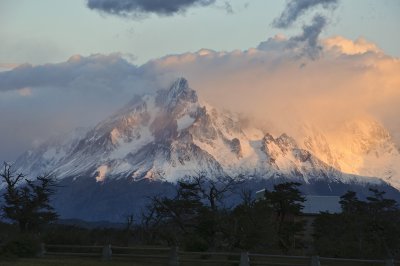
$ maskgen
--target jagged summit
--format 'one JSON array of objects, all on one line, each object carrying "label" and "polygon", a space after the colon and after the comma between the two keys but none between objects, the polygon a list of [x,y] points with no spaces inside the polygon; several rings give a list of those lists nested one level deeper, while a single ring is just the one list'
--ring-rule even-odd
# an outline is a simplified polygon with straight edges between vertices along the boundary
[{"label": "jagged summit", "polygon": [[175,105],[177,102],[182,101],[188,101],[193,103],[198,101],[197,95],[195,91],[189,87],[188,81],[184,78],[178,78],[174,83],[167,92],[166,101],[166,102],[169,106],[171,105]]},{"label": "jagged summit", "polygon": [[[241,118],[237,115],[200,104],[196,91],[191,88],[185,78],[179,78],[170,87],[151,94],[136,96],[120,110],[91,129],[85,132],[46,143],[34,150],[26,153],[19,158],[16,163],[20,170],[34,175],[45,172],[52,172],[60,179],[71,178],[101,181],[126,179],[134,181],[145,179],[167,181],[173,182],[184,176],[206,171],[210,177],[218,175],[227,175],[236,176],[242,174],[263,179],[277,178],[282,176],[304,182],[322,181],[339,182],[372,182],[379,183],[381,178],[399,188],[399,173],[400,157],[399,153],[382,127],[372,121],[364,121],[347,125],[347,145],[352,148],[348,150],[335,148],[322,131],[311,127],[304,126],[304,137],[296,139],[286,134],[274,136],[250,123],[241,123]],[[348,165],[351,159],[359,164],[352,168]],[[364,159],[369,164],[361,164]],[[354,160],[354,156],[358,156],[359,160]],[[373,160],[380,163],[374,165]],[[369,177],[359,177],[358,174]]]}]

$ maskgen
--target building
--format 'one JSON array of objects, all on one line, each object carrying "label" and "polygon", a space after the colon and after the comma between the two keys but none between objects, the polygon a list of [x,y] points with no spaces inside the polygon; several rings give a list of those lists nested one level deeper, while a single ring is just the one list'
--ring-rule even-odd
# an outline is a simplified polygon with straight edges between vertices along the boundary
[{"label": "building", "polygon": [[[341,212],[340,197],[338,196],[328,196],[310,195],[306,195],[305,198],[304,207],[302,211],[303,215],[317,215],[322,212],[336,213],[340,213]],[[264,198],[265,189],[264,189],[257,191],[255,195],[257,201]]]},{"label": "building", "polygon": [[307,252],[312,253],[313,249],[313,237],[314,229],[313,224],[316,217],[322,212],[328,212],[332,214],[337,213],[341,213],[342,210],[339,202],[341,197],[337,196],[327,196],[309,195],[305,195],[306,200],[304,203],[304,207],[302,211],[303,214],[301,218],[305,221],[303,236],[303,240],[306,244],[307,248],[306,247]]},{"label": "building", "polygon": [[[303,235],[302,238],[306,246],[306,253],[312,253],[313,245],[313,234],[314,230],[313,225],[315,219],[319,214],[323,212],[327,212],[333,214],[342,212],[339,196],[328,196],[310,195],[306,195],[305,198],[304,207],[302,210],[302,215],[294,219],[299,219],[305,222]],[[265,189],[256,192],[256,200],[260,200],[264,198]]]}]

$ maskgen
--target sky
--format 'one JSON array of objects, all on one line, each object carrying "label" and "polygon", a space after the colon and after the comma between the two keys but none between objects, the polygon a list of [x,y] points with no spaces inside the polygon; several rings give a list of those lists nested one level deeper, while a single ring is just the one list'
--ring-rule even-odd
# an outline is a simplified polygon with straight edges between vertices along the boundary
[{"label": "sky", "polygon": [[304,0],[294,1],[238,0],[175,0],[167,1],[141,0],[35,0],[0,0],[0,95],[0,160],[14,160],[21,153],[53,136],[80,126],[91,126],[121,107],[135,94],[165,87],[177,77],[184,76],[201,97],[215,105],[246,112],[277,124],[277,113],[281,124],[289,124],[295,117],[310,118],[323,127],[327,121],[342,121],[366,115],[374,117],[386,126],[396,138],[400,127],[398,116],[400,103],[400,35],[398,31],[400,24],[400,0]]},{"label": "sky", "polygon": [[[78,54],[86,56],[97,53],[106,54],[117,52],[132,55],[136,64],[142,64],[149,60],[170,54],[192,52],[205,48],[221,51],[241,50],[256,46],[260,42],[279,33],[289,35],[296,31],[296,27],[284,30],[275,28],[270,23],[282,12],[286,1],[244,0],[218,1],[211,5],[204,7],[195,6],[184,13],[171,16],[148,14],[136,19],[123,18],[88,8],[86,0],[0,0],[0,64],[19,64],[23,63],[40,64],[66,61],[71,55]],[[332,24],[323,32],[323,36],[339,35],[352,39],[362,36],[375,43],[388,54],[400,57],[400,37],[398,33],[400,5],[399,0],[355,0],[345,1],[341,0],[337,9],[330,18]],[[232,8],[233,14],[226,10],[225,3],[229,3]]]}]

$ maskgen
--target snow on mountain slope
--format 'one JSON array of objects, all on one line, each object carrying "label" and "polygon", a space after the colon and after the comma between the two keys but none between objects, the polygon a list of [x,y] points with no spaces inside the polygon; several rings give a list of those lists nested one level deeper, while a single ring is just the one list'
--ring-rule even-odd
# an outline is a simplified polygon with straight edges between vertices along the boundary
[{"label": "snow on mountain slope", "polygon": [[371,118],[364,117],[352,121],[348,121],[333,131],[328,133],[309,125],[303,126],[303,131],[304,137],[302,143],[304,148],[309,150],[317,157],[326,163],[345,173],[350,173],[365,176],[372,176],[379,177],[396,187],[400,189],[400,153],[388,131],[380,124]]},{"label": "snow on mountain slope", "polygon": [[187,81],[181,77],[167,90],[160,90],[150,95],[137,96],[119,111],[84,134],[72,135],[44,144],[35,150],[27,152],[18,159],[16,163],[20,170],[34,175],[45,172],[54,173],[60,180],[67,177],[80,178],[92,178],[101,183],[109,179],[129,178],[133,180],[149,179],[173,182],[186,175],[195,175],[200,172],[206,172],[210,177],[226,174],[236,176],[241,174],[263,178],[286,177],[305,182],[316,180],[325,180],[347,182],[371,182],[380,183],[379,176],[399,188],[399,172],[396,168],[399,164],[399,154],[386,131],[380,126],[369,121],[345,125],[338,143],[322,132],[310,126],[303,126],[303,137],[297,140],[285,134],[273,136],[264,130],[259,129],[238,114],[218,110],[207,104],[199,101],[196,92],[190,88]]},{"label": "snow on mountain slope", "polygon": [[19,170],[24,173],[28,173],[34,175],[34,176],[42,174],[51,172],[60,164],[61,164],[65,157],[72,152],[77,145],[79,141],[86,132],[88,130],[85,128],[78,128],[68,133],[57,136],[50,139],[36,148],[28,151],[21,155],[16,162],[16,166],[20,168]]}]

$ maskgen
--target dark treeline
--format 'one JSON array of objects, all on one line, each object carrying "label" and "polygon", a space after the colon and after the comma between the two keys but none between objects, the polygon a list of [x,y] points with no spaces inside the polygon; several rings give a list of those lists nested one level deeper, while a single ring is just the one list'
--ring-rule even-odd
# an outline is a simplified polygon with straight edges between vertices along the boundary
[{"label": "dark treeline", "polygon": [[[6,191],[4,195],[3,216],[15,224],[3,223],[0,227],[0,242],[2,254],[32,255],[35,251],[31,247],[41,242],[50,244],[87,245],[148,245],[179,246],[182,250],[193,251],[247,251],[275,254],[316,254],[323,256],[350,258],[398,258],[400,245],[400,210],[396,201],[385,198],[385,192],[370,188],[370,196],[363,200],[359,199],[355,192],[350,191],[341,197],[342,212],[337,214],[323,213],[315,216],[311,232],[306,225],[307,221],[302,212],[305,200],[300,190],[301,183],[289,182],[274,185],[272,189],[266,190],[263,196],[256,199],[252,191],[242,190],[245,180],[241,178],[222,177],[211,180],[204,175],[199,175],[178,180],[175,195],[170,197],[160,196],[150,198],[149,203],[140,216],[134,219],[133,215],[127,215],[125,222],[120,228],[88,228],[54,223],[57,216],[49,202],[54,186],[43,178]],[[234,206],[227,205],[231,196],[240,194],[241,201]],[[30,216],[22,215],[25,211],[21,212],[22,217],[30,217],[27,221],[14,214],[23,207],[28,209]],[[25,196],[24,205],[17,200],[15,195]],[[14,192],[14,205],[9,203]]]},{"label": "dark treeline", "polygon": [[[395,200],[385,198],[385,192],[370,188],[370,195],[364,200],[360,200],[355,192],[350,191],[340,197],[341,213],[322,213],[314,216],[311,232],[307,232],[306,225],[307,220],[302,211],[305,198],[300,191],[301,183],[289,182],[274,185],[272,190],[265,190],[264,197],[255,199],[251,191],[240,191],[242,201],[236,206],[228,208],[223,204],[225,199],[234,189],[237,184],[233,180],[221,184],[230,184],[228,189],[214,181],[210,182],[200,176],[188,178],[179,182],[176,194],[173,198],[160,197],[153,198],[144,215],[140,227],[143,240],[148,244],[159,244],[178,245],[187,250],[199,251],[206,250],[247,250],[265,253],[296,254],[316,254],[323,256],[349,258],[398,258],[400,249],[400,208]],[[306,236],[311,233],[311,237]]]},{"label": "dark treeline", "polygon": [[179,245],[188,250],[256,250],[260,251],[271,250],[280,250],[288,252],[299,247],[300,242],[295,240],[300,236],[304,222],[294,219],[300,215],[304,198],[298,189],[299,183],[284,183],[275,186],[273,191],[266,191],[264,200],[255,200],[251,195],[251,191],[242,191],[242,203],[233,208],[228,208],[224,205],[225,199],[237,184],[233,179],[210,181],[201,176],[179,180],[176,194],[174,198],[154,197],[143,216],[142,227],[147,240],[151,243],[160,242],[165,242],[170,245]]},{"label": "dark treeline", "polygon": [[317,252],[326,256],[345,257],[372,258],[380,258],[384,257],[393,258],[399,258],[400,252],[400,210],[396,201],[384,197],[385,192],[379,191],[375,189],[370,189],[371,194],[364,202],[358,198],[355,192],[351,191],[342,196],[340,202],[342,209],[342,213],[336,214],[322,213],[316,219],[314,225],[314,239]]}]

